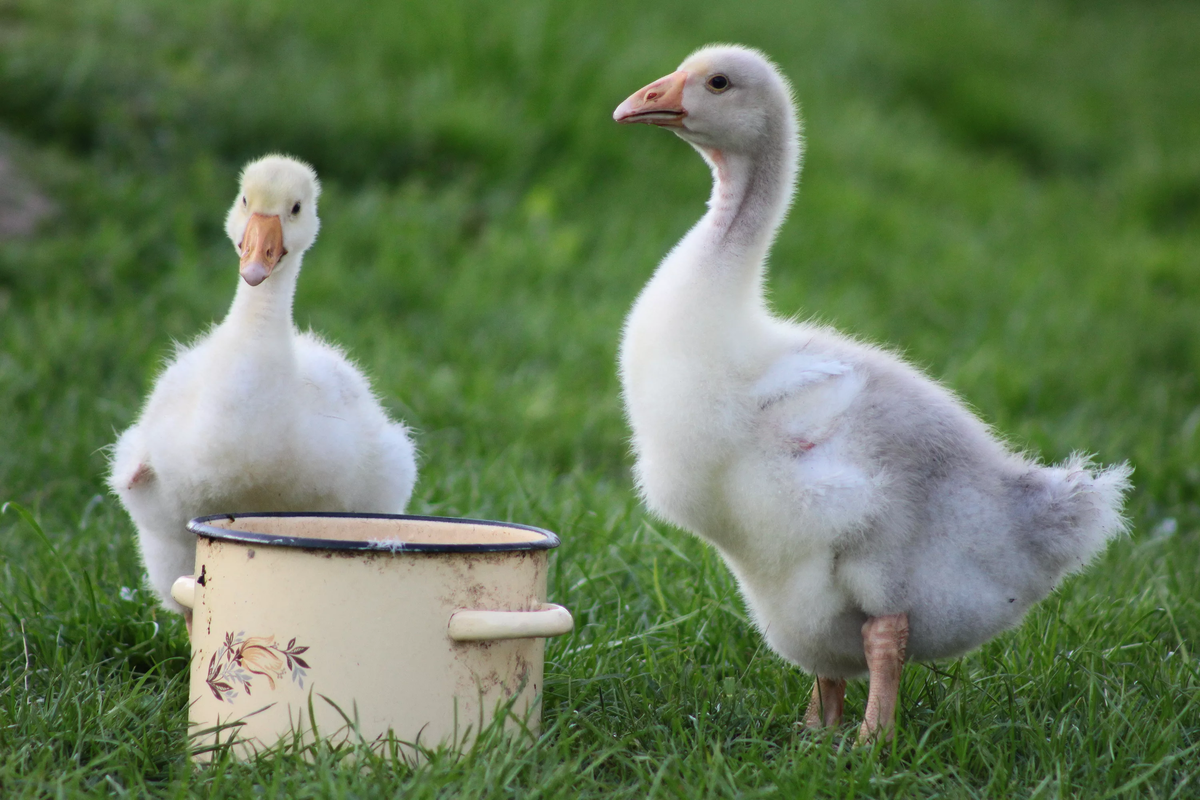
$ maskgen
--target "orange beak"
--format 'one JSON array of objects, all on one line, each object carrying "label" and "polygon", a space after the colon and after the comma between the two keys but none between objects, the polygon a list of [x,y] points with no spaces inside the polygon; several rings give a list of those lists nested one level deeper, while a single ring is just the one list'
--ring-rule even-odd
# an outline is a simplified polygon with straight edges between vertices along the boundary
[{"label": "orange beak", "polygon": [[249,286],[257,286],[268,277],[282,256],[286,255],[287,251],[283,244],[283,235],[281,222],[279,216],[255,213],[249,219],[239,247],[241,252],[240,274]]},{"label": "orange beak", "polygon": [[687,113],[682,104],[684,87],[689,74],[681,70],[672,73],[650,84],[636,92],[628,98],[614,111],[613,118],[617,123],[643,123],[672,128],[683,128],[683,120]]}]

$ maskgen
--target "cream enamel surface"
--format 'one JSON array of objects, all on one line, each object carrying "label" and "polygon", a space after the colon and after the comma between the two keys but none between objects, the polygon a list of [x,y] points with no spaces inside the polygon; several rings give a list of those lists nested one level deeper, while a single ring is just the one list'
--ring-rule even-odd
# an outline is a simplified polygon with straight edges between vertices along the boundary
[{"label": "cream enamel surface", "polygon": [[[545,603],[548,550],[471,553],[393,553],[385,551],[334,551],[230,542],[198,536],[195,595],[189,714],[196,759],[207,760],[206,749],[215,742],[214,725],[240,722],[236,752],[242,758],[274,745],[297,729],[311,739],[310,696],[320,734],[337,742],[353,735],[327,697],[360,726],[358,734],[371,743],[393,731],[399,741],[433,746],[445,742],[469,746],[477,731],[492,720],[498,703],[513,702],[512,713],[536,732],[540,718],[544,640],[536,637],[456,643],[449,634],[450,618],[459,610],[530,613],[558,607]],[[374,520],[273,518],[270,532],[297,536],[319,530],[326,539],[335,528],[343,540],[370,540]],[[234,663],[224,645],[231,639],[242,644],[243,662],[267,674],[243,670],[252,680],[249,694],[236,685],[236,696],[213,687],[215,669]],[[425,523],[486,541],[530,533],[500,526]],[[292,671],[277,669],[285,659],[277,654],[289,645],[308,648],[299,655],[307,665],[302,687]]]},{"label": "cream enamel surface", "polygon": [[569,612],[561,606],[547,603],[534,610],[522,612],[486,611],[467,609],[459,610],[452,615],[448,627],[448,633],[451,639],[460,642],[555,636],[570,632],[573,628],[573,620]]}]

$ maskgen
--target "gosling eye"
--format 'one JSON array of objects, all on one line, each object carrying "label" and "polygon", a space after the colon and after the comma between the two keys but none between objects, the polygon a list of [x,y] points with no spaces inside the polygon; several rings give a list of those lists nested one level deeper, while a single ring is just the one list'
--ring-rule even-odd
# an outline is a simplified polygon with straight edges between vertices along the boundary
[{"label": "gosling eye", "polygon": [[706,81],[706,88],[713,93],[721,93],[730,88],[731,84],[727,76],[723,74],[715,74]]},{"label": "gosling eye", "polygon": [[242,199],[243,207],[247,207],[247,200],[246,196],[243,196]]},{"label": "gosling eye", "polygon": [[291,215],[295,215],[299,213],[301,209],[301,203],[297,201],[293,206],[291,210]]}]

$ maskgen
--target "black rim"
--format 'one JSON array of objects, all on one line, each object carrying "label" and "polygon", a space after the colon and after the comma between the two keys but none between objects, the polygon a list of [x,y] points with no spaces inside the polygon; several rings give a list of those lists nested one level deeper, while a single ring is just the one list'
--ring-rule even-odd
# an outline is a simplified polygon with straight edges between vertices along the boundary
[{"label": "black rim", "polygon": [[[259,512],[239,514],[221,514],[198,517],[187,523],[187,529],[195,534],[219,540],[275,546],[327,550],[407,553],[412,552],[445,552],[466,553],[542,550],[555,549],[561,542],[553,532],[530,526],[500,521],[426,516],[352,513]],[[351,541],[281,536],[219,527],[208,524],[217,520],[236,523],[239,519],[276,518],[282,517],[372,519],[467,524],[513,528],[538,534],[542,539],[526,542],[475,543],[471,544]]]}]

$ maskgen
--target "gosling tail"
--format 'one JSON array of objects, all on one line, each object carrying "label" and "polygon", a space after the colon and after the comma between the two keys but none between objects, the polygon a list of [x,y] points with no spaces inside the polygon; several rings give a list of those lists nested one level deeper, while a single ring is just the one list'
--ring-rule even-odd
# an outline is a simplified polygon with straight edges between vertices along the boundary
[{"label": "gosling tail", "polygon": [[1104,550],[1111,539],[1128,531],[1128,522],[1123,512],[1125,496],[1130,488],[1131,465],[1124,463],[1097,470],[1090,457],[1076,452],[1063,465],[1033,470],[1023,475],[1019,483],[1027,508],[1033,509],[1027,533],[1044,566],[1055,574],[1055,580],[1081,569]]}]

